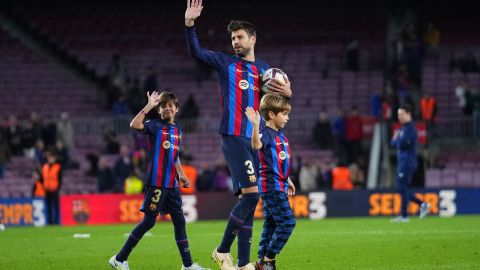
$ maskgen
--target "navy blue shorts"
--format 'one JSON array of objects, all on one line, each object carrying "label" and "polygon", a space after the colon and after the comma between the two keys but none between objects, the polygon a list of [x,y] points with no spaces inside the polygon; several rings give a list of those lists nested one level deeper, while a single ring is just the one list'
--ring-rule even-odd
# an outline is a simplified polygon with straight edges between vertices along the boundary
[{"label": "navy blue shorts", "polygon": [[153,186],[147,186],[145,190],[144,201],[142,206],[140,210],[146,214],[156,217],[160,213],[163,215],[180,211],[182,211],[182,202],[181,195],[179,189],[165,188],[163,187],[161,188]]},{"label": "navy blue shorts", "polygon": [[251,145],[251,139],[240,136],[222,136],[222,144],[221,144],[223,153],[231,174],[233,183],[233,188],[235,195],[241,194],[241,188],[247,188],[257,186],[258,175],[259,157],[258,151],[253,149]]}]

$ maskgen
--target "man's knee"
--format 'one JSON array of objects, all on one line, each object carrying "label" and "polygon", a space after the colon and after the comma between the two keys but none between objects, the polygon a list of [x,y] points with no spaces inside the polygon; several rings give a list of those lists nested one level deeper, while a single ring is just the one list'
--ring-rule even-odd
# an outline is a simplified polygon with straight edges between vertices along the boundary
[{"label": "man's knee", "polygon": [[254,211],[258,203],[260,196],[258,193],[247,193],[242,195],[242,204],[243,204],[251,210]]},{"label": "man's knee", "polygon": [[144,218],[142,221],[143,226],[147,229],[152,229],[156,222],[156,217],[151,216],[151,215],[146,214],[145,213]]}]

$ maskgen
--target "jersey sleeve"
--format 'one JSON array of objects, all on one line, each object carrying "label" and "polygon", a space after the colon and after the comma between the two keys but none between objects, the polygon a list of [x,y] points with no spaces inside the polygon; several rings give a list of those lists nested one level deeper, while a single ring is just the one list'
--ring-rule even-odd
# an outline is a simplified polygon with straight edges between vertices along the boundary
[{"label": "jersey sleeve", "polygon": [[187,43],[189,52],[193,57],[201,61],[218,70],[222,68],[223,60],[222,53],[209,50],[201,47],[194,27],[185,27]]},{"label": "jersey sleeve", "polygon": [[144,134],[151,135],[155,134],[159,128],[158,123],[155,121],[151,120],[147,120],[143,122],[144,127],[141,131],[140,129],[140,133]]},{"label": "jersey sleeve", "polygon": [[261,150],[266,149],[267,145],[270,143],[269,134],[265,129],[261,129],[260,132],[260,139],[262,143],[262,147]]}]

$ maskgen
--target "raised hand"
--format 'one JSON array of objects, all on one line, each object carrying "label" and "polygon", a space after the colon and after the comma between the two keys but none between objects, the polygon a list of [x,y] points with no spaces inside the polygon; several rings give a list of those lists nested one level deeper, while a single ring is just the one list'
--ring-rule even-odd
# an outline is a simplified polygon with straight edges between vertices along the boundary
[{"label": "raised hand", "polygon": [[158,105],[160,101],[160,94],[156,91],[155,91],[150,94],[150,92],[147,92],[148,101],[148,105],[153,108],[154,107]]},{"label": "raised hand", "polygon": [[191,27],[189,26],[193,26],[195,19],[197,19],[201,14],[203,8],[202,4],[202,0],[187,0],[187,6],[185,14],[185,25]]},{"label": "raised hand", "polygon": [[247,107],[245,111],[245,113],[248,119],[255,125],[259,125],[260,123],[260,115],[258,111],[256,111],[251,107]]}]

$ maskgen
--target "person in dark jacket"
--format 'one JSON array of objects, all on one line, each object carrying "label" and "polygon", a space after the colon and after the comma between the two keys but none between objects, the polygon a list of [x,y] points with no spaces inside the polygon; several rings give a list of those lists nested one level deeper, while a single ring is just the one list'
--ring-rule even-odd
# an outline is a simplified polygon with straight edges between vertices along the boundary
[{"label": "person in dark jacket", "polygon": [[392,219],[392,222],[409,222],[407,208],[410,201],[412,201],[420,206],[420,218],[425,217],[428,213],[430,208],[430,204],[423,202],[414,195],[409,192],[409,186],[411,182],[413,174],[417,167],[417,143],[418,137],[416,127],[412,120],[412,107],[408,105],[401,105],[398,110],[398,119],[402,126],[395,134],[392,139],[391,145],[397,148],[397,163],[396,180],[397,190],[401,197],[401,214],[398,218]]}]

